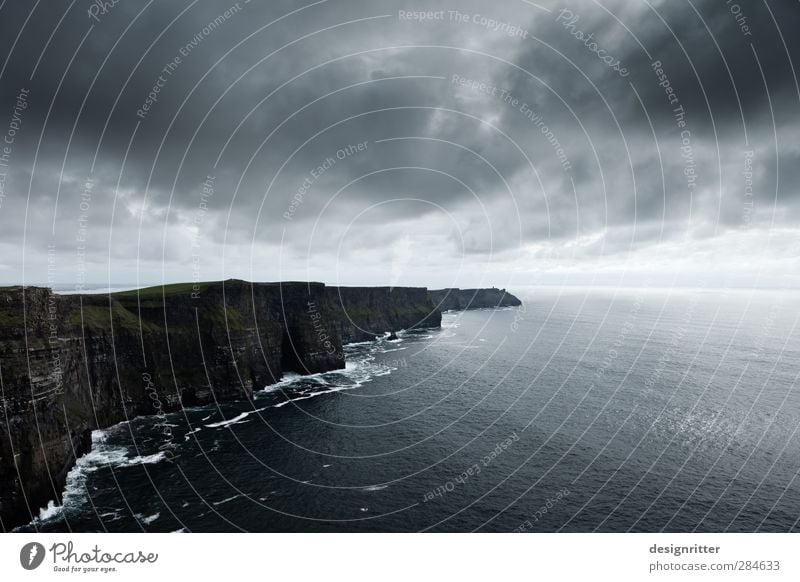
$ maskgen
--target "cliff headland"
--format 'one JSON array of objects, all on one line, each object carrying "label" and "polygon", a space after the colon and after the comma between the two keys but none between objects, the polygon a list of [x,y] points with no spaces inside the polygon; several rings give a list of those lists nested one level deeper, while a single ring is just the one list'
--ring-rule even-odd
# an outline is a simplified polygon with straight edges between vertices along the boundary
[{"label": "cliff headland", "polygon": [[165,414],[183,407],[236,399],[250,399],[256,391],[279,381],[285,372],[309,374],[344,368],[343,344],[372,340],[388,332],[440,326],[442,310],[519,305],[519,299],[499,289],[429,291],[423,287],[328,287],[321,283],[251,283],[234,279],[222,282],[168,285],[101,295],[59,295],[44,287],[0,287],[0,524],[4,532],[31,520],[49,500],[60,500],[66,476],[78,457],[91,448],[91,431],[142,415]]}]

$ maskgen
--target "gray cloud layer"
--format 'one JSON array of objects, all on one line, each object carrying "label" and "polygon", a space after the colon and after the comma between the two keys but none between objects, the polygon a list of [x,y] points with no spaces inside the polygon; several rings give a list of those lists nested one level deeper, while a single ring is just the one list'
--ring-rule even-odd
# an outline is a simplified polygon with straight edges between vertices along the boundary
[{"label": "gray cloud layer", "polygon": [[[3,58],[0,110],[15,134],[7,157],[0,209],[0,276],[6,283],[49,281],[68,286],[81,281],[142,282],[235,276],[257,279],[308,278],[351,283],[477,283],[487,275],[491,282],[531,282],[530,273],[649,268],[665,259],[714,256],[724,268],[736,270],[741,255],[796,281],[799,160],[797,63],[800,8],[786,3],[573,1],[567,3],[358,1],[239,3],[199,1],[100,4],[79,0],[70,5],[5,3],[0,11],[0,54]],[[28,92],[23,110],[18,98],[22,89]],[[213,193],[202,187],[212,175]],[[423,21],[408,13],[426,10]]]}]

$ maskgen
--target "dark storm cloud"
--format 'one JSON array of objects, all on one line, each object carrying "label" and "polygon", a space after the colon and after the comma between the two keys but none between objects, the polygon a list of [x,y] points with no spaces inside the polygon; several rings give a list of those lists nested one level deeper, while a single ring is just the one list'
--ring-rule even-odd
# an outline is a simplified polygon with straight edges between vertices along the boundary
[{"label": "dark storm cloud", "polygon": [[[676,218],[715,212],[713,196],[723,197],[724,213],[708,215],[709,220],[741,221],[741,212],[730,211],[743,203],[724,186],[731,181],[727,169],[739,176],[745,149],[756,148],[758,160],[775,157],[773,132],[780,134],[785,148],[797,131],[798,92],[789,59],[798,59],[796,42],[787,37],[788,54],[766,6],[734,7],[747,15],[747,21],[737,20],[726,3],[696,3],[663,3],[650,6],[637,3],[604,3],[626,25],[630,33],[604,11],[595,9],[590,3],[567,3],[567,11],[539,21],[532,31],[538,41],[519,53],[517,63],[527,71],[536,71],[541,80],[535,80],[523,72],[515,71],[503,81],[516,95],[534,94],[537,104],[551,116],[551,125],[572,136],[577,117],[586,129],[582,146],[574,148],[584,171],[574,179],[579,189],[590,193],[584,208],[608,210],[607,219],[611,225],[651,219]],[[591,41],[625,66],[629,74],[621,79],[573,34],[593,34]],[[692,192],[688,187],[681,147],[683,130],[689,130],[692,157],[696,163],[697,183]],[[772,8],[785,35],[797,25],[800,14],[795,7]],[[798,193],[787,181],[782,196],[786,202]],[[657,76],[656,69],[663,70],[675,101],[670,104],[664,79]],[[685,127],[678,127],[675,108],[683,107]],[[588,228],[596,227],[589,212]],[[742,21],[750,27],[747,32],[741,28]]]},{"label": "dark storm cloud", "polygon": [[[678,223],[699,222],[730,228],[742,226],[744,152],[752,150],[762,215],[789,222],[797,218],[796,153],[798,94],[791,63],[800,60],[794,29],[800,24],[800,9],[785,4],[741,5],[736,15],[726,2],[606,2],[528,3],[363,1],[317,2],[120,2],[89,17],[91,2],[79,0],[72,6],[5,4],[0,12],[0,55],[7,57],[0,87],[0,111],[9,116],[21,87],[30,90],[30,101],[13,154],[0,213],[3,244],[33,244],[32,255],[49,243],[72,249],[87,178],[94,180],[90,212],[93,251],[100,265],[110,257],[123,272],[125,262],[166,260],[185,266],[191,236],[201,236],[208,254],[226,245],[308,248],[310,227],[332,238],[354,223],[359,246],[379,246],[412,220],[439,219],[453,254],[509,250],[531,242],[592,236],[609,230],[603,252],[635,249],[679,234]],[[659,61],[678,100],[671,104],[652,62]],[[693,178],[688,174],[682,129],[689,130]],[[205,201],[201,184],[213,175],[214,196]],[[399,17],[399,11],[428,11],[427,20]],[[677,126],[675,105],[684,107],[686,128]],[[617,65],[610,66],[599,58],[598,49]],[[594,45],[575,36],[591,34]]]}]

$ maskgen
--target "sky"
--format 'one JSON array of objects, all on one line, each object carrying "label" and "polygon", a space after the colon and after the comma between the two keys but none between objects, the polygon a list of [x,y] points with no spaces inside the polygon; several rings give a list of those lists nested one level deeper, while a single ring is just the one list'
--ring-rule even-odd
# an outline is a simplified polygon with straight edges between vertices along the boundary
[{"label": "sky", "polygon": [[0,11],[0,284],[41,284],[69,290],[239,278],[253,281],[314,280],[334,285],[514,286],[533,285],[629,285],[719,287],[795,287],[800,285],[800,86],[798,82],[800,6],[797,2],[655,1],[423,1],[390,0],[101,2],[78,0],[70,2],[3,2]]}]

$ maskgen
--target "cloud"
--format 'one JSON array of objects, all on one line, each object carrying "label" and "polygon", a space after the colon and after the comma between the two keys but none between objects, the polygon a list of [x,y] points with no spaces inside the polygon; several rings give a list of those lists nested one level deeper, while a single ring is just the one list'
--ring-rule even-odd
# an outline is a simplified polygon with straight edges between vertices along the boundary
[{"label": "cloud", "polygon": [[[526,281],[530,273],[618,269],[647,269],[656,253],[676,248],[699,264],[708,256],[690,250],[707,244],[722,254],[735,233],[762,233],[748,242],[748,250],[776,269],[789,250],[789,237],[770,235],[796,227],[798,215],[798,42],[792,32],[800,23],[800,13],[790,5],[742,5],[738,15],[718,2],[621,2],[524,3],[367,1],[238,3],[187,1],[143,5],[121,1],[93,19],[79,1],[71,9],[6,3],[0,11],[0,43],[4,64],[0,86],[0,111],[10,124],[21,89],[30,93],[7,165],[0,204],[0,243],[9,251],[0,262],[0,275],[9,283],[46,281],[71,286],[85,267],[89,280],[127,283],[190,279],[202,265],[202,277],[307,278],[345,282],[439,284],[452,282],[463,264],[490,265],[493,276]],[[716,262],[746,278],[748,272],[731,252]],[[58,247],[58,268],[47,270],[47,245]],[[94,183],[89,202],[84,199],[87,179]],[[203,183],[213,180],[213,195],[204,195]],[[76,240],[82,223],[88,240]]]}]

